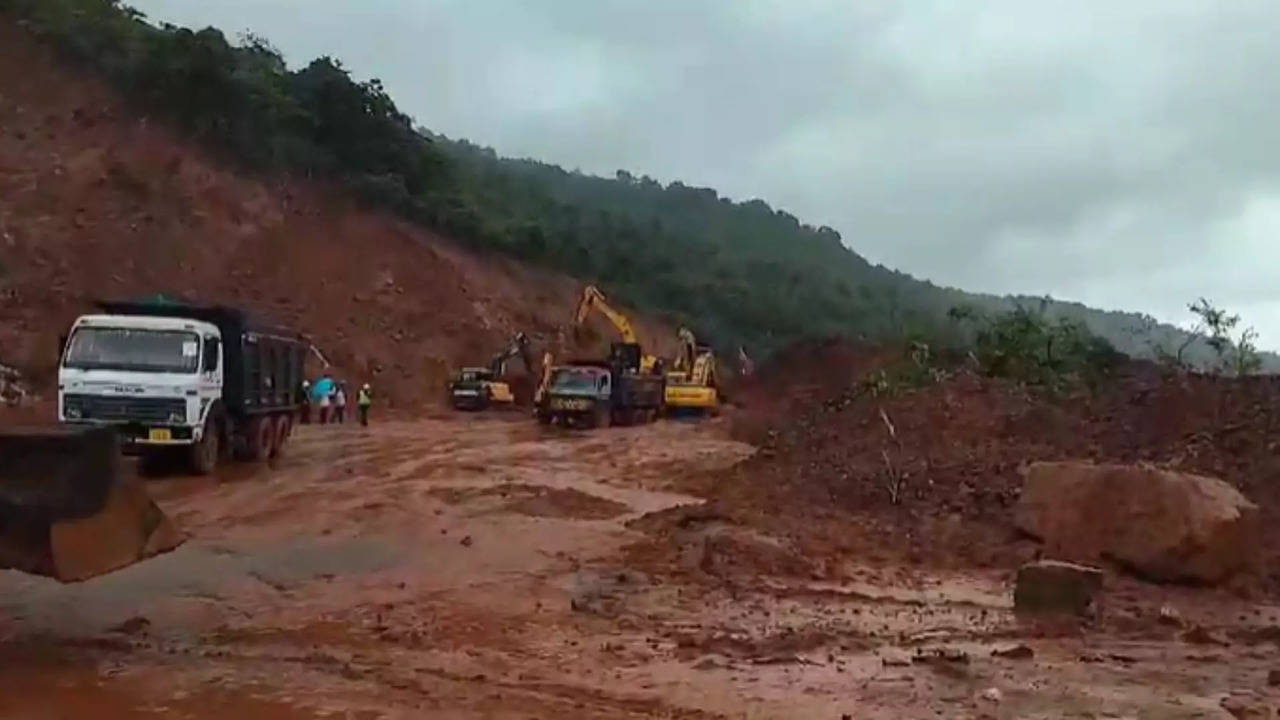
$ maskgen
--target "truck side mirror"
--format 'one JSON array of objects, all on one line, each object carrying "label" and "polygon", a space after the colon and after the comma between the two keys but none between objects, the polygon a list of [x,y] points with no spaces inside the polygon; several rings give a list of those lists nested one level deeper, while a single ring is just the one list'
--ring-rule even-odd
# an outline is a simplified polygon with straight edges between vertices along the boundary
[{"label": "truck side mirror", "polygon": [[202,360],[203,370],[206,372],[212,372],[218,369],[220,342],[218,338],[209,337],[205,339],[204,352]]},{"label": "truck side mirror", "polygon": [[68,335],[64,333],[59,336],[59,342],[57,352],[58,365],[60,365],[64,354],[66,350]]}]

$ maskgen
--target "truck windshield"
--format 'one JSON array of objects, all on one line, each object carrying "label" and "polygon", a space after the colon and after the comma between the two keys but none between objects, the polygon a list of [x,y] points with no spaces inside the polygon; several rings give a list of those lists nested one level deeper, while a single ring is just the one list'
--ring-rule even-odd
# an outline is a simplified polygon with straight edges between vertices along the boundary
[{"label": "truck windshield", "polygon": [[76,330],[70,339],[64,362],[65,367],[83,369],[108,369],[147,372],[194,373],[199,369],[199,337],[193,332],[155,330],[132,328],[109,328],[83,327]]},{"label": "truck windshield", "polygon": [[598,373],[586,370],[566,368],[555,371],[550,384],[554,390],[563,391],[594,392],[598,386],[598,378],[603,377]]}]

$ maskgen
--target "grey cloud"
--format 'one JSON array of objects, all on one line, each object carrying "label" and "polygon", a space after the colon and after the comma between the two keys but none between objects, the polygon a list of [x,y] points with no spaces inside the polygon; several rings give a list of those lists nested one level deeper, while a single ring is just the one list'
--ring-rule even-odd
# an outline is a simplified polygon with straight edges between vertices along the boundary
[{"label": "grey cloud", "polygon": [[135,0],[134,4],[157,19],[256,31],[272,39],[295,63],[323,53],[339,56],[360,76],[381,76],[404,109],[433,130],[487,144],[505,154],[530,156],[607,175],[618,168],[717,188],[735,198],[762,197],[815,224],[830,224],[867,257],[938,282],[980,291],[1042,293],[1181,320],[1186,302],[1202,294],[1245,312],[1271,346],[1280,346],[1280,288],[1275,284],[1280,216],[1280,87],[1267,78],[1280,64],[1280,5],[1270,0],[1129,0],[1119,3],[1030,0],[776,1],[468,0]]}]

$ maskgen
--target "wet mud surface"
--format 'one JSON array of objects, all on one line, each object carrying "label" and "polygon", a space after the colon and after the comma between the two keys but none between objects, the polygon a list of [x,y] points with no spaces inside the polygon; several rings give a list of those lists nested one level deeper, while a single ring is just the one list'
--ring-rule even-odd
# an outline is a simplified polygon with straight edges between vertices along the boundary
[{"label": "wet mud surface", "polygon": [[[13,573],[0,573],[0,718],[203,718],[952,718],[1227,718],[1232,710],[1271,712],[1280,702],[1266,682],[1269,670],[1280,667],[1280,615],[1271,605],[1214,591],[1156,588],[1111,577],[1103,615],[1084,624],[1054,627],[1020,621],[1011,610],[1008,572],[860,566],[845,557],[839,572],[802,573],[809,559],[794,557],[789,539],[693,515],[676,533],[653,533],[644,516],[702,502],[672,490],[681,477],[732,466],[753,450],[729,439],[723,423],[667,423],[586,433],[548,432],[521,418],[469,415],[358,427],[303,427],[276,467],[231,466],[215,480],[177,476],[148,479],[148,489],[192,540],[172,553],[84,584],[66,585]],[[1179,626],[1160,621],[1152,609],[1167,604],[1179,609]]]}]

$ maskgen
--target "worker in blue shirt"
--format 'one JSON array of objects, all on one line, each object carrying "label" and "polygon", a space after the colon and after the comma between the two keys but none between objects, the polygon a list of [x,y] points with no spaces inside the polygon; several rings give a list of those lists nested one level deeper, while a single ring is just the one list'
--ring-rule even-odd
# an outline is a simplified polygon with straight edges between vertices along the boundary
[{"label": "worker in blue shirt", "polygon": [[319,407],[319,424],[327,424],[332,403],[331,399],[334,392],[334,382],[329,373],[325,372],[312,386],[311,392],[314,403]]}]

